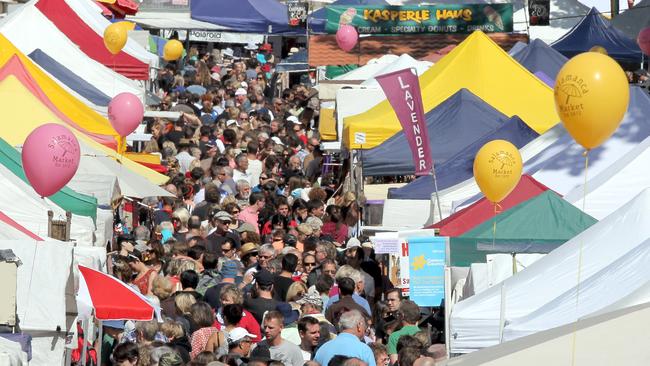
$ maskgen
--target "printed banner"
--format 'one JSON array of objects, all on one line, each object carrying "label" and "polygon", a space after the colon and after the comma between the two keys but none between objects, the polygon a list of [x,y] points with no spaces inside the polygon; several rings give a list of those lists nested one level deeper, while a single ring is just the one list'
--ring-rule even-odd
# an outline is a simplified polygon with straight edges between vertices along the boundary
[{"label": "printed banner", "polygon": [[339,5],[327,6],[327,21],[325,29],[327,33],[334,34],[342,24],[355,26],[360,34],[397,34],[430,33],[444,34],[453,33],[470,33],[476,30],[480,30],[484,32],[513,32],[513,4],[453,4],[447,5],[439,4],[437,5],[407,6],[347,6]]},{"label": "printed banner", "polygon": [[305,28],[307,20],[308,12],[308,2],[301,0],[287,0],[286,2],[288,13],[289,25],[293,27],[300,27]]},{"label": "printed banner", "polygon": [[549,15],[550,17],[550,0],[529,0],[529,21],[531,26],[548,26],[550,23]]},{"label": "printed banner", "polygon": [[415,69],[405,69],[375,77],[381,87],[394,110],[401,124],[410,147],[415,167],[415,175],[428,175],[432,173],[433,165],[428,135],[422,102],[421,91],[418,78]]},{"label": "printed banner", "polygon": [[445,292],[444,281],[444,270],[446,262],[446,237],[419,237],[417,238],[408,238],[409,264],[409,279],[410,291],[409,295],[410,299],[420,306],[440,306],[444,297]]}]

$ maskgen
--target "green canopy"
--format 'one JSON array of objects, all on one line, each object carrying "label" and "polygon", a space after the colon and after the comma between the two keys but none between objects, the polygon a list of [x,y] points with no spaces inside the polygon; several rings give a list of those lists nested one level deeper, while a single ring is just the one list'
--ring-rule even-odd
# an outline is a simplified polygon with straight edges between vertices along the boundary
[{"label": "green canopy", "polygon": [[[66,186],[58,192],[48,198],[61,208],[74,214],[81,216],[91,217],[95,222],[97,214],[97,202],[96,198],[76,192]],[[22,165],[22,161],[20,153],[7,143],[4,139],[0,138],[0,163],[29,185],[29,182],[26,177]]]},{"label": "green canopy", "polygon": [[[594,218],[588,215],[560,197],[557,193],[550,190],[521,203],[472,229],[461,236],[450,239],[451,266],[468,266],[473,263],[486,261],[486,254],[497,253],[547,253],[564,243],[597,222]],[[496,236],[493,228],[496,220]]]},{"label": "green canopy", "polygon": [[355,64],[345,64],[347,65],[343,65],[333,66],[335,65],[326,66],[326,78],[330,79],[334,79],[334,78],[347,73],[353,70],[358,68],[359,66]]}]

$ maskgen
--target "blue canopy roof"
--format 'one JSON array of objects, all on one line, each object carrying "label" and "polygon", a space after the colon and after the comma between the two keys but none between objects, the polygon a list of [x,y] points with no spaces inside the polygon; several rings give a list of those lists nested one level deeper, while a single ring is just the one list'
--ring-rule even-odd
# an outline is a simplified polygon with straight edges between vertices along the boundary
[{"label": "blue canopy roof", "polygon": [[[445,101],[427,113],[425,117],[434,165],[439,165],[481,137],[493,131],[509,119],[503,114],[466,89],[461,89]],[[380,145],[362,153],[363,167],[363,175],[372,176],[404,175],[413,174],[415,170],[410,149],[404,132],[400,131]]]},{"label": "blue canopy roof", "polygon": [[250,33],[273,34],[306,34],[304,29],[290,27],[288,23],[288,13],[287,6],[276,0],[193,0],[190,2],[191,12],[191,18],[197,20],[211,23],[231,28],[237,32]]},{"label": "blue canopy roof", "polygon": [[56,79],[90,102],[98,106],[107,106],[111,100],[111,98],[79,76],[52,58],[40,49],[34,49],[28,56],[37,64]]},{"label": "blue canopy roof", "polygon": [[533,74],[540,71],[549,77],[554,80],[561,67],[569,60],[566,57],[546,44],[546,43],[539,39],[534,39],[528,46],[513,54],[512,57]]},{"label": "blue canopy roof", "polygon": [[[327,11],[325,7],[323,7],[315,11],[309,16],[308,21],[308,27],[311,32],[316,33],[325,33],[325,28],[327,16]],[[384,6],[391,5],[384,0],[338,0],[328,5],[344,5],[357,6],[370,5]]]},{"label": "blue canopy roof", "polygon": [[610,22],[603,18],[595,8],[592,8],[589,13],[566,34],[550,46],[569,58],[581,53],[587,51],[594,46],[600,46],[604,47],[612,58],[622,61],[631,62],[642,62],[642,53],[637,44],[633,39],[627,37],[624,33],[612,26]]},{"label": "blue canopy roof", "polygon": [[[473,177],[473,162],[476,154],[481,147],[486,143],[495,139],[501,139],[509,141],[519,149],[534,139],[539,135],[517,116],[514,116],[490,133],[478,139],[444,163],[435,166],[438,186],[439,191],[455,185]],[[416,199],[420,200],[430,199],[431,195],[434,191],[433,181],[431,177],[424,176],[418,178],[412,182],[400,188],[394,189],[390,189],[388,193],[388,198],[395,199]]]},{"label": "blue canopy roof", "polygon": [[309,70],[307,50],[303,49],[296,53],[281,61],[276,67],[276,72],[306,71]]}]

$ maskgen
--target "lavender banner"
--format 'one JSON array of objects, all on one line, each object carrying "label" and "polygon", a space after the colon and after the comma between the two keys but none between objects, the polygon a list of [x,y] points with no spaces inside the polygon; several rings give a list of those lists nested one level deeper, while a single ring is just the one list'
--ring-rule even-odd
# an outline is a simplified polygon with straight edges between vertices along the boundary
[{"label": "lavender banner", "polygon": [[427,175],[431,174],[433,167],[432,157],[422,102],[421,92],[417,75],[415,69],[405,69],[375,77],[382,88],[387,98],[394,110],[401,124],[408,142],[411,148],[413,158],[415,166],[415,175]]}]

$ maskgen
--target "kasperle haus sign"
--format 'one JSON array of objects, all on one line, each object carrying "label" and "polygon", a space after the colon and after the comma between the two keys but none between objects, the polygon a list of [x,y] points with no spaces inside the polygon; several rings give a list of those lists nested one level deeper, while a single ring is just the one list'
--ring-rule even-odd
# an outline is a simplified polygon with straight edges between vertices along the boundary
[{"label": "kasperle haus sign", "polygon": [[350,25],[356,27],[359,34],[384,34],[447,33],[470,33],[476,30],[480,30],[487,33],[494,32],[513,32],[513,9],[512,4],[456,4],[454,5],[399,6],[327,6],[327,14],[326,33],[335,33],[341,25]]}]

